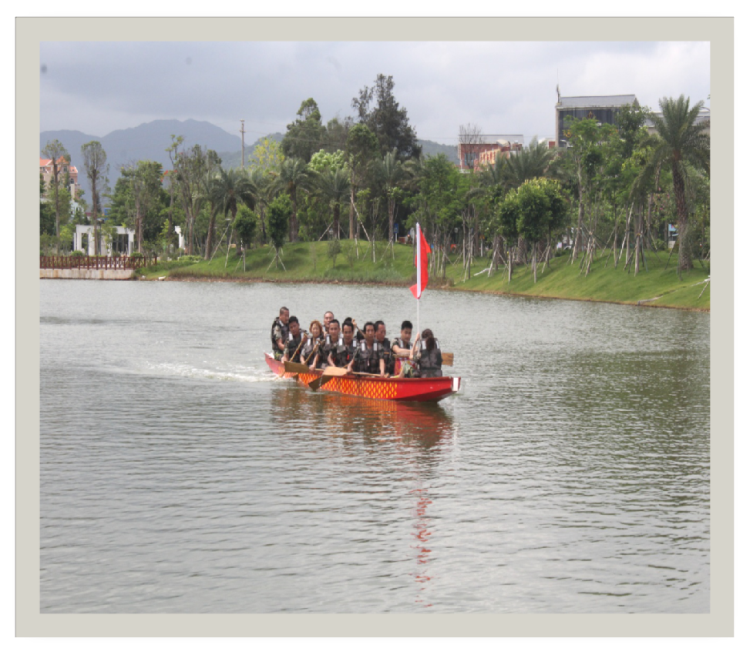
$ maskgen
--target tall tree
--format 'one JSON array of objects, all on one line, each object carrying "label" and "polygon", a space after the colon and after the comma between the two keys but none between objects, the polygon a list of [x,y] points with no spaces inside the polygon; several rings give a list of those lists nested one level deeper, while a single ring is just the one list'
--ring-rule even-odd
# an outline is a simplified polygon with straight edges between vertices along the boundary
[{"label": "tall tree", "polygon": [[70,155],[59,140],[48,141],[41,153],[52,160],[52,170],[53,174],[52,181],[53,203],[55,214],[55,234],[59,239],[60,233],[60,217],[59,186],[60,180],[59,178],[62,167],[66,169],[70,162]]},{"label": "tall tree", "polygon": [[378,140],[374,133],[365,125],[361,123],[353,126],[348,135],[346,147],[346,159],[350,175],[350,202],[349,225],[349,239],[355,239],[355,223],[354,216],[356,209],[356,194],[359,189],[364,186],[370,162],[377,156],[378,148]]},{"label": "tall tree", "polygon": [[608,137],[615,128],[610,125],[602,125],[595,119],[566,119],[566,127],[565,134],[568,145],[565,151],[566,157],[574,173],[578,192],[578,216],[572,256],[573,262],[582,248],[584,211],[597,174],[604,160],[602,152],[603,148],[602,144],[606,142]]},{"label": "tall tree", "polygon": [[677,212],[677,223],[679,242],[679,271],[692,269],[691,249],[688,241],[689,213],[686,196],[687,167],[691,165],[710,174],[710,138],[703,125],[695,122],[700,110],[703,106],[703,100],[690,108],[690,99],[681,95],[678,99],[662,98],[659,102],[663,117],[654,116],[653,120],[659,140],[654,150],[650,163],[654,168],[661,163],[671,168],[674,193]]},{"label": "tall tree", "polygon": [[92,141],[85,144],[81,147],[86,173],[90,183],[92,197],[91,201],[92,221],[94,228],[95,255],[100,255],[99,230],[97,217],[100,210],[100,191],[104,192],[107,185],[107,175],[109,168],[107,161],[107,155],[99,141]]},{"label": "tall tree", "polygon": [[143,252],[144,224],[146,217],[158,203],[160,199],[162,172],[162,167],[160,163],[153,161],[140,161],[128,170],[123,170],[123,174],[129,179],[133,195],[135,214],[135,227],[137,248],[138,252]]},{"label": "tall tree", "polygon": [[204,151],[199,145],[195,145],[187,152],[183,151],[178,153],[175,159],[176,175],[181,203],[184,211],[187,224],[187,241],[186,250],[187,254],[192,254],[195,232],[195,221],[206,197],[204,192],[205,178],[218,168],[222,161],[215,151],[209,149]]},{"label": "tall tree", "polygon": [[400,187],[407,175],[404,165],[397,159],[397,155],[395,149],[387,154],[381,159],[374,162],[376,169],[376,174],[383,185],[387,203],[389,244],[392,245],[394,238],[394,220],[396,205],[401,190]]},{"label": "tall tree", "polygon": [[359,96],[352,99],[352,106],[357,112],[359,122],[368,126],[372,132],[376,135],[381,157],[395,148],[399,158],[404,159],[418,157],[421,153],[421,147],[418,143],[416,133],[409,123],[407,112],[405,108],[401,108],[395,98],[393,91],[395,84],[391,75],[378,74],[372,88],[365,87],[359,91]]},{"label": "tall tree", "polygon": [[255,209],[256,189],[245,169],[237,168],[225,170],[220,167],[216,177],[216,187],[215,191],[224,214],[230,213],[234,224],[239,206],[245,205],[251,209]]},{"label": "tall tree", "polygon": [[303,101],[297,113],[297,119],[287,126],[287,131],[281,144],[282,153],[288,158],[300,158],[304,163],[308,163],[313,153],[317,152],[323,144],[325,129],[321,121],[321,115],[317,104],[312,97]]},{"label": "tall tree", "polygon": [[265,216],[266,210],[270,203],[276,195],[273,184],[274,180],[272,176],[272,171],[264,171],[259,168],[251,168],[249,177],[255,189],[256,199],[256,205],[259,210],[259,215],[261,230],[261,239],[264,244],[267,240],[267,237]]},{"label": "tall tree", "polygon": [[263,173],[270,171],[277,171],[285,157],[283,152],[281,143],[268,137],[264,137],[255,147],[249,159],[249,166],[250,170],[259,170]]},{"label": "tall tree", "polygon": [[269,204],[268,221],[268,229],[269,237],[274,248],[275,254],[272,263],[276,262],[276,267],[280,263],[285,268],[280,258],[280,254],[286,235],[288,227],[288,221],[292,211],[292,205],[288,194],[280,194]]}]

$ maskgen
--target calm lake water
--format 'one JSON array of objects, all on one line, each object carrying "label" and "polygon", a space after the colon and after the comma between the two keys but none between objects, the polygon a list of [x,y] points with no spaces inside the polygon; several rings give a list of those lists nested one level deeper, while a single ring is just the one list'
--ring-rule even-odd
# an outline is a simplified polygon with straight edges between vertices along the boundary
[{"label": "calm lake water", "polygon": [[426,290],[420,310],[422,328],[430,327],[456,361],[450,372],[463,378],[461,392],[435,405],[405,405],[315,393],[272,376],[261,355],[270,345],[270,325],[283,303],[306,324],[330,308],[339,318],[384,319],[391,337],[405,317],[416,323],[416,303],[407,289],[309,285],[41,280],[41,612],[139,613],[278,612],[704,613],[709,611],[709,315],[579,302],[533,300]]}]

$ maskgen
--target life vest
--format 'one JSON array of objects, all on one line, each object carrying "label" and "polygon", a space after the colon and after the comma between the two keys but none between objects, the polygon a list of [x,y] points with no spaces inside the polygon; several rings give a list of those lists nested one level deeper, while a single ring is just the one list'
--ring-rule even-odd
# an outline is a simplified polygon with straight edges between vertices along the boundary
[{"label": "life vest", "polygon": [[442,356],[439,344],[436,338],[434,350],[427,350],[426,340],[421,340],[420,345],[420,357],[418,362],[420,377],[442,377]]},{"label": "life vest", "polygon": [[348,346],[344,343],[342,335],[335,347],[334,359],[338,367],[346,367],[355,357],[359,346],[357,339],[353,339],[351,346]]},{"label": "life vest", "polygon": [[274,334],[278,327],[280,331],[280,335],[282,342],[286,344],[289,334],[289,328],[282,323],[277,316],[272,325],[271,332],[271,339],[273,352],[276,353],[282,354],[283,350],[278,347],[277,340],[278,337]]},{"label": "life vest", "polygon": [[393,354],[390,340],[386,337],[382,342],[378,342],[382,351],[382,356],[385,362],[385,372],[389,374],[394,374],[394,368],[395,358]]},{"label": "life vest", "polygon": [[302,333],[300,333],[299,337],[295,339],[291,333],[290,333],[287,340],[286,351],[289,361],[300,363],[301,348],[298,349],[302,337]]},{"label": "life vest", "polygon": [[314,358],[311,354],[313,350],[317,345],[319,353],[321,349],[321,345],[325,342],[323,335],[317,339],[310,337],[301,348],[301,353],[300,357],[302,361],[309,358],[310,361],[307,363],[311,363]]},{"label": "life vest", "polygon": [[394,345],[396,345],[400,348],[408,350],[410,350],[412,346],[412,344],[411,344],[400,337],[399,337],[394,340]]},{"label": "life vest", "polygon": [[376,339],[370,349],[365,341],[360,342],[357,355],[358,361],[358,369],[360,372],[379,373],[379,361],[383,353],[383,347]]}]

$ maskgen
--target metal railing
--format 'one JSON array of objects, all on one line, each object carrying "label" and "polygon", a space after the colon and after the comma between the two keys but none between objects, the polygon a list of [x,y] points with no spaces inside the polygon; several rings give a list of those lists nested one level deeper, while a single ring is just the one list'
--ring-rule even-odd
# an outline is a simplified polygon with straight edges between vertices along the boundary
[{"label": "metal railing", "polygon": [[74,268],[81,269],[134,269],[157,264],[157,256],[151,256],[136,257],[80,256],[75,257],[63,256],[40,256],[40,268],[45,269],[70,269]]}]

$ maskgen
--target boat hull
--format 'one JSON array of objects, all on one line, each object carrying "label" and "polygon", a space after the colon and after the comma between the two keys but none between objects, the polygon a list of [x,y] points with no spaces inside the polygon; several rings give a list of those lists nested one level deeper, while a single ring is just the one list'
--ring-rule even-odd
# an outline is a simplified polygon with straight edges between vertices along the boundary
[{"label": "boat hull", "polygon": [[[461,378],[447,376],[436,378],[383,378],[376,376],[347,375],[340,377],[332,377],[320,387],[320,389],[348,395],[374,399],[416,402],[438,401],[459,391]],[[266,363],[273,372],[286,378],[294,378],[302,385],[309,386],[312,381],[321,377],[323,373],[319,369],[309,373],[286,373],[282,364],[266,352]]]}]

